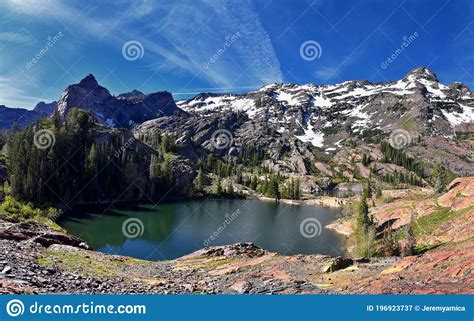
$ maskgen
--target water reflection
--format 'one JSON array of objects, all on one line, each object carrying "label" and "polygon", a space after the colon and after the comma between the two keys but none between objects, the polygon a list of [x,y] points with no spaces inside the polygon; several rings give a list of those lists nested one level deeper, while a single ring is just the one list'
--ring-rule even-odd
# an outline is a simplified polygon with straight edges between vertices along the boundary
[{"label": "water reflection", "polygon": [[[305,218],[314,217],[324,226],[336,218],[338,210],[314,206],[302,206],[252,200],[209,200],[205,201],[189,201],[156,205],[140,204],[132,206],[115,207],[111,209],[96,207],[77,209],[60,220],[59,224],[71,233],[85,239],[95,250],[146,259],[158,260],[173,259],[207,246],[221,245],[239,242],[252,242],[268,250],[284,254],[308,254],[317,253],[335,255],[345,254],[344,239],[334,231],[323,229],[319,236],[312,238],[303,237],[300,232],[300,224]],[[144,231],[138,238],[129,239],[122,233],[122,225],[128,218],[137,218],[143,223]],[[239,212],[232,221],[228,218],[238,210]]]}]

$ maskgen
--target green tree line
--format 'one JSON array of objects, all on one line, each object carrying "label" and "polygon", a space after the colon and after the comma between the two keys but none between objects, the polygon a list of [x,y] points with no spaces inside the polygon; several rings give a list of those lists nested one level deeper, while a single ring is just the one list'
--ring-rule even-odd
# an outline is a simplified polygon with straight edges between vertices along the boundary
[{"label": "green tree line", "polygon": [[[99,133],[92,115],[84,110],[73,109],[63,121],[57,112],[53,117],[40,119],[37,123],[22,130],[15,128],[5,135],[8,172],[12,195],[21,200],[42,204],[69,205],[74,203],[119,200],[132,200],[158,197],[173,186],[173,177],[170,167],[171,157],[168,151],[172,149],[172,144],[167,142],[166,138],[160,141],[162,148],[154,153],[146,150],[132,138],[126,138],[118,129],[103,135]],[[38,147],[38,137],[34,137],[40,130],[44,131],[45,139],[53,140],[50,145]]]}]

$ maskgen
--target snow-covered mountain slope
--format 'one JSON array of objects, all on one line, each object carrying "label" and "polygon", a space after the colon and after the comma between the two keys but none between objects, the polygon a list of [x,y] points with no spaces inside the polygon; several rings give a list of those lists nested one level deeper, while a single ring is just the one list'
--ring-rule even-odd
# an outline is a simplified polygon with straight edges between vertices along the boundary
[{"label": "snow-covered mountain slope", "polygon": [[367,130],[378,129],[384,131],[403,128],[416,134],[432,133],[446,137],[452,136],[455,130],[465,130],[466,126],[472,127],[474,120],[474,94],[462,83],[455,83],[448,86],[439,82],[435,74],[426,68],[420,67],[411,71],[402,79],[394,82],[374,83],[366,81],[349,81],[338,84],[317,86],[313,84],[296,85],[292,84],[272,84],[255,91],[240,95],[202,93],[192,99],[177,102],[178,107],[190,113],[211,114],[229,110],[245,112],[250,118],[271,124],[281,133],[290,133],[302,141],[311,143],[315,146],[331,148],[331,145],[337,146],[340,141],[352,134],[364,135]]}]

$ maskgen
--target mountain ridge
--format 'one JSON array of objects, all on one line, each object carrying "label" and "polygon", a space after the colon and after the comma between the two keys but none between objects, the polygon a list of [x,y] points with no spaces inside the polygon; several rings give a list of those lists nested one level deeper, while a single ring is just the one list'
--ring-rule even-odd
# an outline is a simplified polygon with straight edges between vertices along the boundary
[{"label": "mountain ridge", "polygon": [[[99,120],[103,123],[115,126],[125,127],[163,116],[168,116],[181,109],[187,112],[193,112],[221,107],[231,109],[235,111],[244,110],[252,117],[256,110],[252,108],[252,99],[265,93],[288,106],[303,105],[313,102],[314,107],[333,107],[337,100],[346,100],[353,95],[359,97],[372,96],[378,94],[410,95],[414,90],[426,88],[425,93],[443,102],[456,103],[459,98],[467,100],[467,106],[457,107],[458,113],[448,119],[454,125],[474,121],[474,96],[467,85],[457,82],[446,85],[440,83],[435,73],[425,67],[418,67],[409,71],[402,79],[388,82],[371,82],[367,80],[351,80],[329,85],[281,83],[268,84],[256,90],[240,94],[203,92],[189,99],[175,101],[170,93],[166,91],[145,94],[137,89],[113,96],[108,89],[100,85],[92,74],[88,74],[76,84],[69,85],[63,92],[57,102],[45,103],[41,102],[32,110],[49,116],[56,108],[63,117],[73,106],[94,111]],[[127,110],[123,116],[117,109]],[[136,109],[132,113],[126,109]],[[231,104],[229,100],[238,100]],[[446,98],[446,93],[452,95]],[[460,117],[461,113],[465,115]]]},{"label": "mountain ridge", "polygon": [[[322,152],[329,157],[339,157],[354,145],[361,146],[390,139],[393,133],[400,134],[405,149],[427,160],[431,164],[444,163],[458,174],[466,175],[474,173],[472,139],[459,140],[458,137],[469,137],[474,131],[474,96],[466,85],[459,83],[445,85],[439,82],[435,73],[424,67],[411,69],[402,79],[389,82],[372,83],[366,80],[357,80],[328,85],[302,84],[269,84],[257,90],[241,94],[227,94],[201,93],[190,99],[175,102],[171,94],[167,91],[145,94],[136,90],[114,96],[90,74],[77,83],[66,87],[57,103],[57,110],[64,118],[73,107],[89,110],[99,122],[110,127],[119,127],[132,130],[135,136],[178,132],[182,143],[186,144],[187,156],[195,160],[197,155],[210,152],[225,156],[236,157],[250,144],[256,148],[268,150],[270,157],[265,164],[270,168],[308,175],[314,171],[313,162],[322,157],[318,153]],[[216,148],[214,140],[215,133],[224,130],[232,145],[224,149]],[[33,123],[40,115],[36,113],[30,118],[25,119],[24,123]],[[8,125],[8,120],[3,125],[4,130]]]}]

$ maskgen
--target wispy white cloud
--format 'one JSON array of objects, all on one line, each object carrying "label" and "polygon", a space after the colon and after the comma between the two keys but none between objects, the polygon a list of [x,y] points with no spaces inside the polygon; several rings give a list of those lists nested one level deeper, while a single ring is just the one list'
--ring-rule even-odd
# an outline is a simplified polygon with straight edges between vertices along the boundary
[{"label": "wispy white cloud", "polygon": [[[52,20],[60,21],[64,24],[100,41],[108,41],[119,47],[128,40],[139,40],[145,48],[145,57],[154,68],[169,69],[187,72],[192,77],[207,79],[214,86],[234,86],[257,85],[273,82],[281,82],[283,78],[278,61],[269,36],[260,22],[251,2],[247,0],[238,2],[206,0],[163,1],[159,3],[147,0],[132,3],[116,2],[108,4],[106,13],[101,7],[84,11],[66,2],[50,0],[44,2],[8,0],[10,9],[25,15],[37,15],[40,11],[42,19],[48,17]],[[224,46],[227,37],[231,36],[237,32],[242,36],[209,68],[203,68],[204,63],[217,51]]]},{"label": "wispy white cloud", "polygon": [[313,71],[313,75],[317,80],[325,82],[340,78],[337,73],[337,69],[338,68],[334,67],[322,66],[324,67],[319,67],[314,73]]},{"label": "wispy white cloud", "polygon": [[8,42],[16,44],[27,44],[31,43],[34,39],[31,36],[17,32],[0,32],[0,42],[4,43]]},{"label": "wispy white cloud", "polygon": [[28,15],[36,15],[40,13],[49,7],[54,6],[58,2],[50,0],[39,1],[31,0],[8,0],[4,2],[8,7],[18,13]]},{"label": "wispy white cloud", "polygon": [[[281,82],[283,77],[270,38],[252,8],[252,3],[248,1],[233,2],[229,1],[212,1],[204,0],[199,2],[195,1],[163,2],[154,8],[147,7],[147,15],[140,14],[139,19],[148,21],[152,31],[145,38],[142,33],[133,35],[144,41],[145,49],[159,55],[165,59],[158,59],[154,67],[162,69],[179,67],[188,71],[195,76],[208,79],[216,86],[233,86],[255,84],[265,84],[269,82]],[[206,62],[220,52],[225,51],[209,68],[204,68]],[[133,25],[134,21],[128,15],[121,26],[128,30],[127,26]],[[226,41],[236,33],[240,34],[238,39],[226,48]]]},{"label": "wispy white cloud", "polygon": [[9,107],[27,107],[36,105],[39,101],[49,101],[52,99],[45,99],[45,97],[40,97],[32,95],[29,92],[24,86],[20,86],[21,83],[25,84],[25,79],[20,79],[19,75],[7,75],[0,77],[0,105],[5,105]]}]

